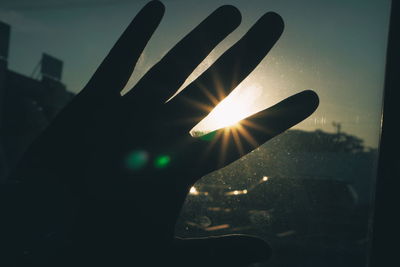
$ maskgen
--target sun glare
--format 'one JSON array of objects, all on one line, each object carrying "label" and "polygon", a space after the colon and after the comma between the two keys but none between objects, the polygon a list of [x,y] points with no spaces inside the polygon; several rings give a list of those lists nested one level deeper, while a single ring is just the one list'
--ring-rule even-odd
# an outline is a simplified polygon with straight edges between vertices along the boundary
[{"label": "sun glare", "polygon": [[210,124],[217,128],[223,128],[227,127],[234,126],[240,122],[240,120],[246,117],[246,110],[242,110],[241,106],[236,106],[234,101],[226,101],[217,106],[210,115],[212,121]]},{"label": "sun glare", "polygon": [[[226,151],[232,139],[239,154],[243,155],[246,153],[244,144],[250,144],[254,148],[258,146],[257,140],[253,138],[248,127],[260,129],[264,129],[262,125],[255,124],[246,118],[263,109],[263,105],[260,109],[260,98],[262,98],[263,92],[262,87],[255,82],[245,85],[241,84],[228,96],[223,99],[212,111],[210,107],[200,106],[198,107],[210,113],[190,131],[191,135],[210,142],[208,147],[204,153],[204,157],[216,143],[220,145],[219,165],[223,166],[226,159]],[[209,98],[216,104],[218,98],[220,99],[224,97],[222,94],[213,99]],[[194,100],[191,104],[197,104]],[[240,192],[241,195],[247,192]],[[222,131],[216,131],[222,129]]]},{"label": "sun glare", "polygon": [[241,120],[256,112],[254,104],[261,93],[261,87],[254,85],[243,88],[238,88],[222,101],[209,113],[207,117],[203,119],[200,123],[193,128],[192,132],[208,132],[223,128],[230,127],[236,128],[240,123]]}]

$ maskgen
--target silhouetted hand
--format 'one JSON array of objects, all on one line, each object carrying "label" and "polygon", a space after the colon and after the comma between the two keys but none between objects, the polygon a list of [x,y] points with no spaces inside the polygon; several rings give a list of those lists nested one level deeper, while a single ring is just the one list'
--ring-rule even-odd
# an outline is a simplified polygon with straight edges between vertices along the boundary
[{"label": "silhouetted hand", "polygon": [[[240,24],[241,18],[239,11],[231,6],[223,6],[214,12],[185,37],[153,67],[144,76],[128,94],[121,96],[120,92],[127,82],[140,55],[163,16],[164,7],[159,1],[151,1],[139,13],[125,31],[85,87],[30,147],[11,178],[20,181],[17,192],[23,196],[18,202],[27,208],[19,216],[18,233],[12,247],[26,260],[54,266],[162,266],[235,266],[240,266],[256,261],[267,260],[270,248],[263,240],[246,236],[232,236],[215,238],[184,240],[174,237],[174,227],[184,200],[191,186],[203,176],[234,161],[309,116],[318,107],[318,97],[313,91],[304,91],[246,119],[241,125],[252,138],[247,139],[239,135],[241,146],[237,146],[229,130],[216,132],[214,138],[192,138],[189,130],[207,114],[199,105],[213,106],[210,95],[218,96],[217,90],[229,92],[251,73],[280,37],[284,26],[281,17],[274,13],[268,13],[261,17],[249,31],[207,70],[172,100],[165,103],[183,83],[188,76],[216,45]],[[221,152],[221,141],[226,149]]]}]

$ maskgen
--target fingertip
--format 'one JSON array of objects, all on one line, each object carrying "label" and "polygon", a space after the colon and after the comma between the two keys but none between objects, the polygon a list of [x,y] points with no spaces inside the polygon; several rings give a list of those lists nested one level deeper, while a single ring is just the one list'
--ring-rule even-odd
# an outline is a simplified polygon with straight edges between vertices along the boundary
[{"label": "fingertip", "polygon": [[224,19],[226,19],[232,22],[235,27],[236,27],[240,24],[242,20],[242,16],[240,11],[239,10],[239,9],[232,5],[224,5],[220,7],[214,12],[217,14],[224,17]]},{"label": "fingertip", "polygon": [[311,104],[310,105],[313,109],[313,111],[316,110],[319,105],[319,97],[317,93],[315,91],[308,89],[309,90],[305,90],[302,92],[307,99],[307,103]]},{"label": "fingertip", "polygon": [[159,16],[164,14],[165,10],[165,6],[161,1],[157,0],[152,0],[145,5],[144,9],[151,11],[151,14],[157,15]]},{"label": "fingertip", "polygon": [[271,29],[279,36],[282,34],[285,26],[283,18],[278,14],[274,12],[271,11],[264,14],[259,20],[261,23],[266,25]]}]

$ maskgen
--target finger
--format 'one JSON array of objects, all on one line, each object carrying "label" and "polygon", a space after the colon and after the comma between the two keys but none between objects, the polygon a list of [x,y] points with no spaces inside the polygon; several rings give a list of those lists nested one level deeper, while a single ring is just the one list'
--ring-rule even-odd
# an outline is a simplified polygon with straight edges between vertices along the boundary
[{"label": "finger", "polygon": [[158,1],[150,1],[136,16],[129,25],[98,68],[86,86],[83,91],[90,91],[90,94],[110,95],[111,94],[118,95],[129,79],[135,66],[147,43],[162,19],[165,9],[163,4]]},{"label": "finger", "polygon": [[241,16],[239,11],[235,7],[226,5],[219,8],[215,11],[202,22],[169,51],[155,66],[151,68],[132,90],[127,95],[127,97],[137,97],[136,93],[148,94],[157,101],[163,103],[176,92],[193,70],[198,66],[217,44],[221,41],[239,25],[241,20]]},{"label": "finger", "polygon": [[175,238],[173,245],[174,250],[172,253],[175,259],[175,266],[246,266],[252,263],[268,260],[270,258],[271,250],[270,246],[264,241],[258,238],[244,235],[227,235],[227,236],[187,239]]},{"label": "finger", "polygon": [[[317,94],[311,90],[307,90],[294,95],[263,111],[257,113],[241,121],[238,126],[222,129],[217,131],[213,138],[198,138],[197,143],[195,141],[189,149],[190,159],[195,166],[190,177],[198,179],[208,173],[224,166],[238,159],[266,142],[277,135],[285,131],[303,120],[312,114],[320,103]],[[196,181],[188,181],[193,183]]]},{"label": "finger", "polygon": [[[242,81],[247,77],[260,62],[270,50],[279,38],[283,31],[284,25],[282,18],[276,13],[269,12],[260,18],[240,40],[228,50],[208,69],[179,94],[172,102],[176,110],[185,110],[185,115],[193,118],[197,118],[197,123],[210,111],[199,109],[198,106],[206,106],[213,107],[225,96],[230,92]],[[199,105],[192,105],[194,101]]]}]

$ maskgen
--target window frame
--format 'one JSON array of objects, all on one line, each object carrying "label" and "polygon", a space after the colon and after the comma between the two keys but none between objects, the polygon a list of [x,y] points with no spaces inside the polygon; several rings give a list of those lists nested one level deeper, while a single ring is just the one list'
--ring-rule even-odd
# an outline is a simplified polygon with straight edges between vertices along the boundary
[{"label": "window frame", "polygon": [[375,195],[374,208],[370,223],[371,239],[372,240],[368,266],[374,267],[383,266],[399,266],[398,248],[399,236],[398,226],[400,225],[399,217],[395,213],[394,205],[399,199],[397,189],[399,186],[400,170],[399,166],[400,160],[399,152],[400,148],[400,141],[398,136],[396,136],[396,100],[400,98],[399,87],[400,89],[400,78],[398,73],[400,58],[400,39],[398,34],[400,22],[399,15],[400,6],[398,1],[392,1],[386,62],[386,66],[383,107],[382,123],[377,175],[375,190]]}]

